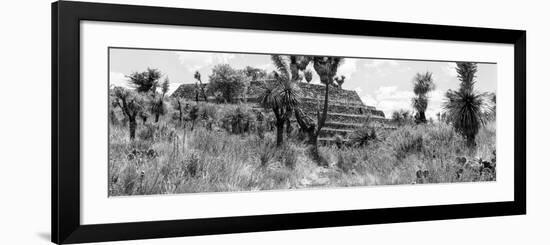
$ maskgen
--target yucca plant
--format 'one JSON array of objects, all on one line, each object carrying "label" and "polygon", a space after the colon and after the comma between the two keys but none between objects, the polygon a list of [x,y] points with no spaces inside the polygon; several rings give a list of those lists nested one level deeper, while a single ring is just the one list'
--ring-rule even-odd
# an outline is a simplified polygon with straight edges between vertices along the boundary
[{"label": "yucca plant", "polygon": [[194,77],[199,83],[199,87],[202,94],[202,96],[205,102],[208,102],[207,96],[204,89],[204,86],[201,79],[201,75],[199,71],[198,70],[194,72]]},{"label": "yucca plant", "polygon": [[262,93],[260,96],[260,103],[264,108],[272,110],[275,116],[276,122],[275,122],[277,133],[276,140],[277,146],[281,146],[283,143],[283,137],[284,125],[291,115],[293,111],[299,104],[299,88],[292,81],[292,77],[291,70],[286,60],[282,56],[276,55],[272,55],[271,58],[277,70],[274,74],[276,82],[274,83],[266,83]]},{"label": "yucca plant", "polygon": [[432,74],[431,72],[426,72],[425,74],[417,73],[413,81],[414,85],[413,91],[416,96],[412,100],[412,104],[413,108],[417,111],[415,118],[416,123],[425,123],[427,122],[425,114],[428,104],[429,99],[428,94],[431,91],[435,89],[435,84],[433,83]]},{"label": "yucca plant", "polygon": [[303,72],[304,76],[305,79],[307,83],[310,83],[312,81],[313,75],[312,71],[308,69],[309,70],[307,70]]},{"label": "yucca plant", "polygon": [[133,91],[120,87],[114,87],[110,92],[111,105],[115,108],[117,107],[121,109],[125,116],[128,120],[130,141],[134,139],[137,125],[137,117],[144,111],[145,103],[143,97],[139,94]]},{"label": "yucca plant", "polygon": [[461,81],[459,91],[448,90],[446,94],[446,100],[443,105],[447,116],[447,120],[453,125],[454,129],[466,139],[466,143],[469,148],[474,148],[476,144],[475,139],[480,127],[486,123],[486,112],[491,110],[486,101],[487,93],[480,93],[474,90],[475,78],[475,74],[477,71],[477,66],[475,63],[465,62],[457,62],[456,70],[458,74],[457,78]]}]

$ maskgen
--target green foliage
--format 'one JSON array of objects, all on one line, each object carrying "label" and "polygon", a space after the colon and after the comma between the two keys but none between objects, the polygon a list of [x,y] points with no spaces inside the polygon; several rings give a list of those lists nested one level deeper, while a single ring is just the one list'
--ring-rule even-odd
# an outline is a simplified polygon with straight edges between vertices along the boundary
[{"label": "green foliage", "polygon": [[208,88],[210,91],[217,92],[221,93],[226,102],[233,102],[234,98],[241,94],[247,84],[246,78],[243,72],[233,69],[230,65],[226,64],[221,64],[215,66],[212,71],[212,73],[209,77],[210,83],[208,84]]}]

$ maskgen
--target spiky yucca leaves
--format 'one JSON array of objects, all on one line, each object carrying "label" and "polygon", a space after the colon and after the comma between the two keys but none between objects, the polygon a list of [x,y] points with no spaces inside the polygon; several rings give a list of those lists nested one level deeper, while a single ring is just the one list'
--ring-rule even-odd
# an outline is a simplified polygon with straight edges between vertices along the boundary
[{"label": "spiky yucca leaves", "polygon": [[470,62],[457,62],[456,65],[457,78],[461,81],[460,86],[460,90],[466,90],[470,91],[474,89],[473,88],[475,81],[475,74],[477,71],[477,64]]},{"label": "spiky yucca leaves", "polygon": [[453,126],[456,131],[466,138],[466,143],[469,148],[474,148],[476,144],[475,141],[476,136],[481,126],[485,125],[487,112],[491,112],[492,108],[488,106],[487,100],[488,94],[486,93],[479,93],[474,90],[475,78],[475,74],[477,71],[477,66],[475,63],[461,62],[457,62],[457,66],[456,70],[458,74],[457,78],[461,81],[459,91],[448,90],[446,94],[446,100],[443,105],[445,110],[446,118]]},{"label": "spiky yucca leaves", "polygon": [[150,110],[151,114],[155,115],[155,120],[156,124],[158,122],[161,115],[165,115],[167,110],[166,107],[163,97],[157,97],[149,100],[150,106]]},{"label": "spiky yucca leaves", "polygon": [[488,94],[484,93],[477,93],[473,91],[460,90],[458,91],[449,91],[446,93],[447,101],[444,102],[444,108],[447,114],[447,118],[452,124],[456,131],[466,138],[467,144],[470,148],[475,147],[475,138],[481,126],[485,125],[486,121],[485,112],[489,110],[485,98]]},{"label": "spiky yucca leaves", "polygon": [[314,68],[316,72],[320,77],[321,83],[330,85],[333,81],[333,80],[336,75],[338,67],[344,62],[344,58],[340,57],[328,57],[317,56],[313,58]]},{"label": "spiky yucca leaves", "polygon": [[338,88],[342,89],[342,86],[345,81],[346,77],[343,75],[339,76],[341,77],[336,77],[334,78],[334,82],[337,84]]},{"label": "spiky yucca leaves", "polygon": [[413,108],[417,111],[416,118],[416,123],[426,123],[425,111],[426,111],[428,104],[429,98],[427,94],[431,91],[435,89],[435,85],[433,81],[431,72],[426,72],[425,74],[417,73],[413,81],[414,84],[413,91],[416,96],[412,100],[412,104]]},{"label": "spiky yucca leaves", "polygon": [[260,97],[260,103],[264,108],[272,110],[275,116],[277,132],[277,146],[281,146],[283,143],[283,136],[284,124],[292,114],[293,110],[299,105],[300,91],[296,84],[292,82],[292,76],[290,68],[284,57],[277,55],[272,55],[271,58],[277,70],[274,74],[276,81],[274,84],[266,84]]}]

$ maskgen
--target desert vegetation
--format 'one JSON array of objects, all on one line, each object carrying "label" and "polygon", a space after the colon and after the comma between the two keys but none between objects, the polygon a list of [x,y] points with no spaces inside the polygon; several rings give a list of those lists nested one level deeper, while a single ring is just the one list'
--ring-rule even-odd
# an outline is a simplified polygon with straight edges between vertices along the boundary
[{"label": "desert vegetation", "polygon": [[[334,101],[330,101],[330,94],[342,89],[346,76],[335,76],[346,59],[338,57],[321,57],[274,55],[270,58],[277,70],[269,71],[248,66],[241,70],[226,64],[216,64],[206,81],[197,70],[194,74],[193,96],[184,97],[167,94],[171,85],[170,80],[157,69],[150,68],[143,72],[135,72],[127,75],[128,87],[110,87],[109,136],[109,196],[209,192],[248,191],[318,187],[344,187],[355,186],[489,181],[496,179],[495,121],[496,97],[475,91],[476,63],[456,63],[458,84],[444,95],[446,99],[437,120],[427,120],[425,112],[435,85],[431,72],[419,73],[412,79],[415,96],[410,100],[414,111],[396,110],[388,119],[365,116],[359,127],[351,127],[351,123],[336,123],[339,113],[329,113],[341,107]],[[320,101],[311,107],[307,107],[305,94],[298,85],[311,83],[313,71],[319,76],[321,83]],[[257,97],[249,97],[252,81],[262,85]]]}]

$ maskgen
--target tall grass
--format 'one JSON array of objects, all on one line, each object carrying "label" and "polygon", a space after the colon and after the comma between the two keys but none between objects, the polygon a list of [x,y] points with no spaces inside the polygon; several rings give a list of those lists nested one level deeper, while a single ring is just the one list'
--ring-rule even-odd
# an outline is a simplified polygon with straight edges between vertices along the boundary
[{"label": "tall grass", "polygon": [[[488,161],[494,157],[495,143],[495,128],[493,123],[481,129],[477,137],[478,143],[475,151],[468,150],[462,137],[446,124],[406,125],[379,135],[379,139],[363,145],[330,145],[320,147],[320,154],[327,167],[320,167],[311,160],[306,150],[307,146],[297,138],[289,137],[284,146],[276,147],[274,132],[267,130],[262,138],[253,131],[243,131],[237,134],[222,128],[222,119],[232,116],[227,114],[234,111],[251,115],[250,108],[234,105],[217,105],[203,104],[199,110],[205,115],[191,131],[190,127],[179,126],[166,116],[158,124],[138,125],[138,138],[133,141],[129,140],[127,127],[120,123],[109,125],[109,196],[210,192],[247,191],[317,187],[330,187],[424,183],[440,183],[494,180],[496,174],[479,168],[479,160]],[[422,175],[418,177],[419,170]]]}]

